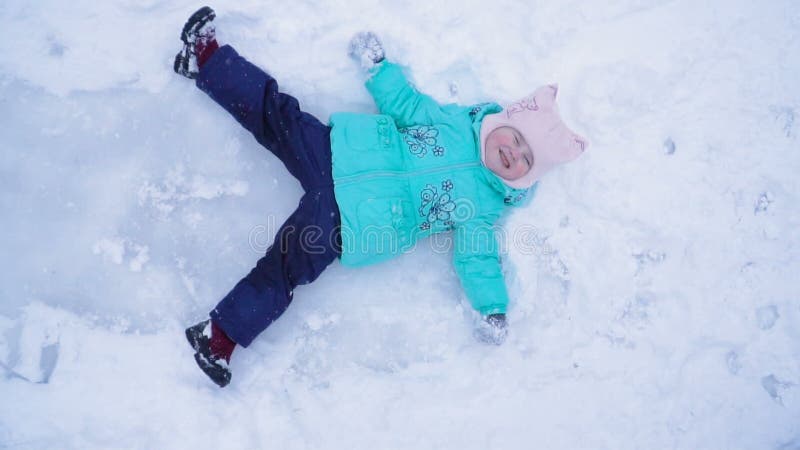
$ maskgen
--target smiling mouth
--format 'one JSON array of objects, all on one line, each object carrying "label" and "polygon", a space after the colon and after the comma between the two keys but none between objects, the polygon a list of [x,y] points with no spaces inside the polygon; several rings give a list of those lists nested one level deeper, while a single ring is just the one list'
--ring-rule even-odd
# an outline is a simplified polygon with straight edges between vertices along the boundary
[{"label": "smiling mouth", "polygon": [[510,164],[509,160],[506,156],[502,149],[499,149],[499,151],[502,163],[503,163],[506,169],[510,168]]}]

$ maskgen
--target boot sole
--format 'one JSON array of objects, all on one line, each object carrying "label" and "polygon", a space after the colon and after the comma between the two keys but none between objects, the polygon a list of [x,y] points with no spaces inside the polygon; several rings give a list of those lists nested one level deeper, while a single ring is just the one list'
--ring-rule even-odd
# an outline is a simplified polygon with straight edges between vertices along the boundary
[{"label": "boot sole", "polygon": [[184,70],[183,72],[185,58],[183,54],[183,51],[181,51],[176,54],[173,68],[175,72],[181,75],[184,75]]},{"label": "boot sole", "polygon": [[204,25],[215,18],[215,13],[213,9],[207,6],[204,6],[191,15],[183,27],[180,38],[186,44],[190,44],[189,39],[189,34],[193,31],[200,29]]},{"label": "boot sole", "polygon": [[185,335],[187,340],[192,348],[197,352],[199,352],[199,348],[200,348],[198,337],[192,332],[192,328],[187,328],[185,331]]},{"label": "boot sole", "polygon": [[229,370],[222,369],[214,370],[214,366],[209,364],[200,353],[195,353],[194,357],[198,366],[206,375],[210,380],[221,388],[223,388],[229,384],[231,380],[231,374]]}]

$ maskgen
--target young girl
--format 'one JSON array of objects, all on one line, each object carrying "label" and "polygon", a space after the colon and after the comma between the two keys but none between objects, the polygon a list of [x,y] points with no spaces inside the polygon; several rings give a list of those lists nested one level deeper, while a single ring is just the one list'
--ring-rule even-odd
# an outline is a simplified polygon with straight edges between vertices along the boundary
[{"label": "young girl", "polygon": [[218,46],[213,25],[214,10],[204,6],[190,17],[180,34],[185,47],[176,57],[174,71],[191,79],[271,151],[301,183],[304,193],[296,210],[280,228],[271,247],[251,271],[211,311],[210,318],[185,330],[199,366],[218,386],[225,387],[232,377],[228,365],[235,345],[246,346],[286,310],[296,286],[312,282],[335,259],[348,266],[363,266],[384,261],[411,249],[420,238],[444,231],[454,231],[454,265],[470,303],[484,319],[475,334],[482,341],[499,345],[505,340],[508,297],[492,227],[507,207],[519,203],[546,171],[583,153],[588,143],[562,124],[555,102],[557,85],[544,86],[522,100],[502,108],[493,102],[473,106],[441,105],[409,84],[398,66],[384,59],[383,47],[373,33],[359,33],[350,43],[350,54],[370,69],[366,87],[374,98],[381,114],[335,113],[327,126],[300,109],[297,99],[279,91],[275,79],[237,54],[231,46]]}]

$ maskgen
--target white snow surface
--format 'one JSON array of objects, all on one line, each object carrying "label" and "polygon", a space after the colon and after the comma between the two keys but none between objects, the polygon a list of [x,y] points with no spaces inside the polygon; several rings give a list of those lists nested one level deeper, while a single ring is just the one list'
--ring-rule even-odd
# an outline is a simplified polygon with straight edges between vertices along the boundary
[{"label": "white snow surface", "polygon": [[25,449],[287,448],[292,449],[800,449],[800,120],[800,5],[795,1],[586,0],[296,1],[217,2],[218,37],[267,70],[310,112],[325,121],[333,111],[376,112],[359,65],[345,56],[350,36],[371,29],[383,39],[388,57],[408,67],[417,87],[443,103],[509,102],[546,83],[557,82],[564,120],[592,142],[587,154],[545,177],[534,200],[505,219],[510,238],[504,261],[511,298],[509,339],[500,347],[481,345],[472,336],[474,319],[446,253],[425,244],[392,262],[356,270],[334,263],[315,283],[298,288],[288,312],[248,348],[234,351],[232,385],[219,390],[196,367],[182,330],[203,317],[261,256],[277,227],[295,207],[302,190],[280,163],[194,85],[171,71],[182,23],[201,3],[153,0],[4,0],[0,5],[0,249],[0,448]]}]

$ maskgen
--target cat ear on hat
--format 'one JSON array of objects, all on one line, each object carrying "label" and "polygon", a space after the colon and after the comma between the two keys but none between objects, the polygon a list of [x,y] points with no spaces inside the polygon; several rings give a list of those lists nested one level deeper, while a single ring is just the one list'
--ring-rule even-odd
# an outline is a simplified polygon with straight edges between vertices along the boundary
[{"label": "cat ear on hat", "polygon": [[589,144],[588,140],[571,130],[561,119],[556,111],[552,111],[555,117],[556,115],[558,124],[552,129],[554,139],[553,145],[550,151],[553,156],[553,160],[562,163],[571,161],[583,154]]},{"label": "cat ear on hat", "polygon": [[558,83],[547,85],[537,88],[533,95],[536,104],[540,107],[551,107],[555,104],[558,91]]},{"label": "cat ear on hat", "polygon": [[588,148],[589,144],[588,140],[577,134],[571,131],[570,130],[570,135],[568,145],[566,146],[565,153],[567,160],[571,160],[576,158],[579,156]]},{"label": "cat ear on hat", "polygon": [[531,94],[516,102],[510,104],[505,107],[506,117],[509,119],[517,113],[533,111],[539,111],[540,108],[551,109],[555,103],[555,97],[558,90],[558,85],[554,84],[540,87]]},{"label": "cat ear on hat", "polygon": [[562,122],[555,106],[557,94],[559,89],[558,83],[554,83],[541,87],[537,89],[535,95],[537,102],[540,106],[549,106],[553,108],[555,113],[567,132],[567,137],[562,146],[562,157],[564,161],[570,161],[578,157],[588,148],[589,144],[588,140],[574,132]]}]

